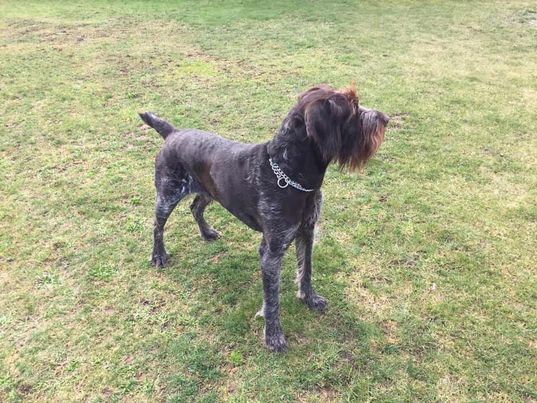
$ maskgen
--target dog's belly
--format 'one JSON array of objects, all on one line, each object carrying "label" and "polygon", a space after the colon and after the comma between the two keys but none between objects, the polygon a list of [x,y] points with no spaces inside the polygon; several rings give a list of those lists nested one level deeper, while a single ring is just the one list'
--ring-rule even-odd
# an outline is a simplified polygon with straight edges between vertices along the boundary
[{"label": "dog's belly", "polygon": [[241,210],[224,206],[227,210],[242,222],[252,229],[261,232],[262,230],[256,219],[251,215]]},{"label": "dog's belly", "polygon": [[257,231],[262,230],[257,218],[259,217],[257,209],[257,189],[253,188],[251,183],[248,182],[244,170],[212,169],[211,174],[214,185],[214,190],[212,197],[222,205],[227,210],[245,224],[249,227]]}]

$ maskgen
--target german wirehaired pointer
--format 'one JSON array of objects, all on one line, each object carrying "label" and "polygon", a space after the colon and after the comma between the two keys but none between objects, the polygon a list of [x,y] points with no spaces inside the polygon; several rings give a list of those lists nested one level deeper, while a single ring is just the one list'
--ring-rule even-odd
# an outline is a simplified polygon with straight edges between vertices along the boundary
[{"label": "german wirehaired pointer", "polygon": [[204,219],[204,210],[212,200],[216,200],[230,212],[249,227],[264,234],[259,248],[264,294],[262,310],[258,313],[265,318],[264,338],[266,346],[272,351],[286,351],[287,345],[279,320],[279,294],[282,259],[291,242],[295,240],[298,265],[298,296],[312,310],[324,310],[327,305],[326,300],[315,292],[311,284],[312,268],[312,248],[315,224],[319,216],[322,200],[321,187],[327,166],[333,161],[352,170],[361,168],[381,145],[389,118],[386,114],[360,106],[354,88],[336,90],[328,86],[319,86],[308,90],[299,96],[298,102],[290,111],[272,140],[261,144],[245,144],[227,140],[212,133],[191,129],[177,129],[169,123],[148,112],[140,114],[143,121],[161,134],[165,142],[156,159],[155,184],[157,192],[152,263],[161,268],[169,261],[163,241],[163,230],[168,217],[178,203],[188,194],[197,194],[190,207],[203,238],[208,241],[218,238],[219,234]]}]

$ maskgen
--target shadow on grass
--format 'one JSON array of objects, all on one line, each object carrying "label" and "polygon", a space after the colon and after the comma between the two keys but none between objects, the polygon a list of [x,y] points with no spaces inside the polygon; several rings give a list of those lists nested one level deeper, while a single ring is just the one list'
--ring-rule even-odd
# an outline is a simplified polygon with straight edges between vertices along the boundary
[{"label": "shadow on grass", "polygon": [[[198,385],[210,382],[218,384],[220,378],[238,377],[242,379],[241,384],[249,385],[248,390],[257,390],[266,398],[273,398],[272,391],[277,390],[289,398],[296,397],[296,391],[328,390],[349,388],[349,397],[364,384],[357,381],[357,374],[370,370],[376,359],[372,347],[383,334],[378,326],[360,320],[345,299],[344,284],[336,280],[336,275],[347,265],[343,249],[330,238],[324,240],[314,249],[314,285],[319,293],[328,298],[330,305],[328,311],[322,314],[311,311],[296,298],[296,286],[294,282],[296,263],[294,246],[290,247],[284,260],[281,291],[281,320],[291,348],[286,355],[269,353],[262,344],[263,319],[253,317],[262,304],[262,290],[257,249],[258,236],[252,232],[234,232],[234,236],[225,235],[222,239],[209,243],[202,242],[192,247],[196,254],[181,254],[181,246],[171,249],[172,256],[171,265],[162,273],[186,290],[190,316],[195,319],[197,332],[189,332],[170,342],[166,353],[181,356]],[[176,391],[178,400],[190,397],[201,391],[194,387],[195,380],[187,380],[180,374],[169,379],[170,387]]]}]

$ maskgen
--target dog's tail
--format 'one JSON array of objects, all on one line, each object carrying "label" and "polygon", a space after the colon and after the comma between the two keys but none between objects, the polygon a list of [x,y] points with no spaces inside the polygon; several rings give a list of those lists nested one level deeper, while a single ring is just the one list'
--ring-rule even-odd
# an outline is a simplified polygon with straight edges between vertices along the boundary
[{"label": "dog's tail", "polygon": [[143,113],[139,113],[139,115],[143,121],[154,129],[165,139],[173,132],[177,130],[174,126],[160,118],[154,114],[150,112],[145,112]]}]

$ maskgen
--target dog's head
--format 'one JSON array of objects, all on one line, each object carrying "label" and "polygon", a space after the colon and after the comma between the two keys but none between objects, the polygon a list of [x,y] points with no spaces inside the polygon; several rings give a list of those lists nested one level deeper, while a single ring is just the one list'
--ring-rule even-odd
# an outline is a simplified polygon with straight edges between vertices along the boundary
[{"label": "dog's head", "polygon": [[336,90],[328,86],[321,86],[312,88],[300,95],[297,107],[302,114],[308,137],[314,142],[324,163],[336,162],[342,167],[347,167],[352,170],[361,169],[365,164],[377,151],[384,139],[384,134],[389,118],[386,114],[360,106],[354,86],[340,90]]}]

